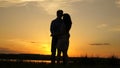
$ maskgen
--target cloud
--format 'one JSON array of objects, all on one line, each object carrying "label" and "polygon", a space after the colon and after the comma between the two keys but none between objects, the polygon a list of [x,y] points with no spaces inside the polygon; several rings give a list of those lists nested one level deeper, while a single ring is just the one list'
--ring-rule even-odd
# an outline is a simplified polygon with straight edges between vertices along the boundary
[{"label": "cloud", "polygon": [[[15,5],[19,3],[30,2],[38,2],[40,6],[46,7],[50,8],[49,7],[56,9],[53,7],[58,7],[58,9],[61,5],[62,7],[62,4],[66,5],[64,4],[70,2],[68,3],[72,2],[76,2],[82,1],[84,0],[0,0],[0,7],[9,7],[7,6]],[[36,3],[36,5],[37,5],[37,4]]]},{"label": "cloud", "polygon": [[39,43],[37,42],[31,41],[30,43]]},{"label": "cloud", "polygon": [[[46,12],[47,10],[48,14],[51,14],[53,15],[57,12],[55,11],[59,9],[68,10],[69,10],[69,8],[71,5],[71,3],[76,2],[81,2],[83,0],[55,0],[49,1],[51,0],[45,0],[47,1],[39,2],[39,5],[43,7]],[[66,8],[67,6],[67,9]]]},{"label": "cloud", "polygon": [[116,3],[119,8],[120,6],[120,0],[115,0],[115,4]]},{"label": "cloud", "polygon": [[[9,39],[5,41],[6,42],[1,45],[3,46],[0,46],[0,53],[41,53],[39,52],[44,53],[46,52],[44,51],[50,51],[49,47],[50,49],[50,47],[48,42],[42,42],[30,40],[14,39]],[[1,44],[1,43],[0,42],[0,44]]]},{"label": "cloud", "polygon": [[8,48],[2,47],[0,47],[0,53],[15,53],[17,52]]},{"label": "cloud", "polygon": [[118,25],[113,27],[109,30],[112,31],[120,32],[120,25]]},{"label": "cloud", "polygon": [[101,24],[96,27],[98,28],[103,28],[108,27],[108,24]]},{"label": "cloud", "polygon": [[[30,1],[18,0],[1,0],[3,1],[0,0],[0,7],[6,7],[15,6],[19,6],[23,5],[26,6],[26,4],[33,2],[33,3],[36,2],[37,3],[39,1],[34,1],[30,0],[32,1],[28,0]],[[36,3],[36,5],[37,5],[37,4]]]},{"label": "cloud", "polygon": [[93,43],[89,45],[99,45],[97,46],[102,45],[110,45],[110,43]]},{"label": "cloud", "polygon": [[120,32],[120,25],[111,25],[105,24],[101,24],[97,26],[97,28],[102,29],[106,29],[108,31]]},{"label": "cloud", "polygon": [[56,11],[56,10],[61,9],[62,9],[68,12],[69,11],[75,11],[73,9],[76,7],[73,7],[73,2],[74,4],[77,3],[84,3],[82,2],[87,3],[91,3],[99,1],[97,0],[0,0],[0,7],[4,7],[15,6],[26,6],[26,3],[35,2],[36,2],[35,6],[39,6],[43,8],[43,10],[47,11],[47,13],[51,15],[55,15]]},{"label": "cloud", "polygon": [[116,3],[120,4],[120,0],[115,0]]},{"label": "cloud", "polygon": [[[42,9],[48,12],[48,13],[54,15],[52,14],[56,12],[56,10],[60,9],[64,9],[69,11],[70,8],[68,7],[71,6],[71,3],[78,2],[84,2],[82,1],[87,2],[91,2],[95,0],[0,0],[0,7],[4,7],[15,6],[24,6],[27,4],[25,3],[36,2],[35,6],[39,6],[44,8]],[[68,9],[66,9],[67,6]]]}]

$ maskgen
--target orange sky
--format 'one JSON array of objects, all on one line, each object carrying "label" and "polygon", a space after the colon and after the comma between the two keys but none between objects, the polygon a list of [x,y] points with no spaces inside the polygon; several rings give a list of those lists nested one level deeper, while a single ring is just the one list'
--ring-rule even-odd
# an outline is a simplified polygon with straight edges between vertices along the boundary
[{"label": "orange sky", "polygon": [[120,37],[120,18],[120,0],[51,0],[53,1],[45,0],[20,0],[16,1],[12,0],[10,1],[0,1],[0,53],[24,53],[43,54],[50,54],[51,41],[50,32],[50,25],[52,20],[56,18],[56,11],[59,9],[63,9],[65,13],[69,13],[71,16],[73,24],[70,32],[71,34],[70,40],[69,51],[68,52],[69,56],[85,56],[86,54],[89,56],[96,56],[107,57],[113,55],[120,57],[120,41],[119,43]]}]

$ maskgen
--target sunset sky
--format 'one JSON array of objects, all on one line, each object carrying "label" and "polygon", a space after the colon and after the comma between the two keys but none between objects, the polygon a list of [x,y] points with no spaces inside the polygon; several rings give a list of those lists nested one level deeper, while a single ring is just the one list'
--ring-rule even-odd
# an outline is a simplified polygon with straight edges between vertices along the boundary
[{"label": "sunset sky", "polygon": [[50,48],[51,48],[50,26],[52,20],[56,18],[56,10],[61,9],[65,12],[63,13],[68,13],[71,15],[72,23],[72,27],[70,32],[71,36],[70,39],[70,43],[68,52],[69,56],[83,56],[87,55],[91,57],[92,56],[108,57],[112,55],[118,56],[120,59],[120,0],[0,0],[0,53],[17,53],[17,54],[21,53],[40,54],[51,54]]}]

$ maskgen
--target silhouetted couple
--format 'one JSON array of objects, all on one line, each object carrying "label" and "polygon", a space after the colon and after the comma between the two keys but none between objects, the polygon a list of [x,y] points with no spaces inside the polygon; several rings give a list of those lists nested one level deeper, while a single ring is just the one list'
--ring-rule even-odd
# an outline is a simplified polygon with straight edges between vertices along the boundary
[{"label": "silhouetted couple", "polygon": [[51,56],[51,63],[54,64],[55,63],[55,59],[56,51],[57,49],[57,63],[61,63],[60,62],[61,53],[63,53],[63,64],[67,64],[68,62],[68,57],[67,53],[69,45],[69,43],[70,33],[69,33],[72,23],[70,16],[68,13],[64,13],[64,15],[62,10],[58,10],[56,14],[57,14],[57,18],[52,21],[50,28],[52,38],[51,53],[52,53]]}]

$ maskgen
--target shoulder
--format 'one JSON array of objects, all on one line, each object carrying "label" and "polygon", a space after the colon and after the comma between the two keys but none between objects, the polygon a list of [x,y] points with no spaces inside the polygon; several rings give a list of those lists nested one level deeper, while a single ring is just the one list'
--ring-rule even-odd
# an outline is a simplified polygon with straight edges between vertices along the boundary
[{"label": "shoulder", "polygon": [[57,20],[58,19],[53,19],[52,22],[56,22]]},{"label": "shoulder", "polygon": [[55,23],[55,19],[51,21],[51,25],[53,25]]}]

